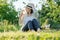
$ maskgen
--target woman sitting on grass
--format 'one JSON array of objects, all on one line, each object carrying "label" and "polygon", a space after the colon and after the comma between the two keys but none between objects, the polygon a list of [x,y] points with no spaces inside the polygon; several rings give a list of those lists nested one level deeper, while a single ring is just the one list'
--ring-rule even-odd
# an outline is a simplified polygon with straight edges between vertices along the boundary
[{"label": "woman sitting on grass", "polygon": [[38,22],[37,19],[32,15],[34,14],[33,9],[31,6],[27,5],[25,8],[25,11],[24,9],[20,15],[20,23],[24,24],[23,25],[22,29],[21,30],[25,32],[26,31],[30,30],[31,31],[40,31],[40,27]]}]

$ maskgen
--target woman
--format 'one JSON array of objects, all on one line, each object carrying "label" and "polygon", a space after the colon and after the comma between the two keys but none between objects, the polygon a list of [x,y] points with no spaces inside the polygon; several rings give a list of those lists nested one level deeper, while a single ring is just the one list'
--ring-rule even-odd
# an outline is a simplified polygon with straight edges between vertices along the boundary
[{"label": "woman", "polygon": [[37,20],[33,15],[33,10],[31,6],[27,5],[25,8],[25,10],[23,10],[20,16],[20,22],[21,20],[20,24],[21,23],[24,25],[22,29],[22,31],[26,31],[31,30],[31,31],[35,30],[36,31],[40,31],[40,27],[38,21]]}]

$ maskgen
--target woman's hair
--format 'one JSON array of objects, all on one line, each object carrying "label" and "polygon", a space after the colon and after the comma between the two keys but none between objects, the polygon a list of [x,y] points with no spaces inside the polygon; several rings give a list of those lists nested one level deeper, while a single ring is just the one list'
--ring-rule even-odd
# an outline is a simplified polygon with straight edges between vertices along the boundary
[{"label": "woman's hair", "polygon": [[33,13],[33,9],[31,9],[31,15]]},{"label": "woman's hair", "polygon": [[26,6],[31,8],[31,15],[33,12],[33,10],[31,6],[28,5]]}]

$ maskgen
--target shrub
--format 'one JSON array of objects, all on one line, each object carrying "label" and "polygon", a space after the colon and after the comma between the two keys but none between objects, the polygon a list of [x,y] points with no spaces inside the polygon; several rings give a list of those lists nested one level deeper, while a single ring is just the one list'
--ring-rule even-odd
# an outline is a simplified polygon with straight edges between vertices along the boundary
[{"label": "shrub", "polygon": [[5,21],[0,22],[0,32],[7,31],[17,31],[18,30],[15,25],[11,24],[9,24],[7,20],[3,20]]}]

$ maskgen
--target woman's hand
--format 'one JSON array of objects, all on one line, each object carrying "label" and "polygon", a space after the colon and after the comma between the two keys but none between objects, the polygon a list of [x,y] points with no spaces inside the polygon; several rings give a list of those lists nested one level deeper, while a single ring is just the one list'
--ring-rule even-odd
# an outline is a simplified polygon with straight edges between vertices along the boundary
[{"label": "woman's hand", "polygon": [[20,17],[21,21],[22,19],[23,21],[24,15],[23,13]]},{"label": "woman's hand", "polygon": [[19,23],[21,23],[22,25],[24,17],[23,11],[22,11],[19,17]]}]

